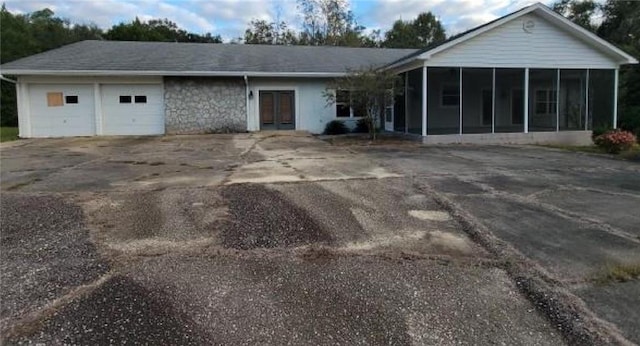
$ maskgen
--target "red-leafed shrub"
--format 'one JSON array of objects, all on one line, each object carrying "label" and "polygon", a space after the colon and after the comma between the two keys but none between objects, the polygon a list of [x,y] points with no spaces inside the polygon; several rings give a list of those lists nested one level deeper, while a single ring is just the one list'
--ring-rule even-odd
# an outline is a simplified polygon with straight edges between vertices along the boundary
[{"label": "red-leafed shrub", "polygon": [[636,138],[633,133],[627,131],[619,130],[612,130],[598,136],[594,139],[594,143],[605,150],[609,153],[617,154],[618,152],[629,150],[633,146],[636,141]]}]

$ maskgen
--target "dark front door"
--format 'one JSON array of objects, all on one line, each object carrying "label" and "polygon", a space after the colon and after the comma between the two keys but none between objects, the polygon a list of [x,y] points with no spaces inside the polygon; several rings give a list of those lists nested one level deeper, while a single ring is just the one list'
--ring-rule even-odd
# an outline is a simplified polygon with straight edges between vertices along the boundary
[{"label": "dark front door", "polygon": [[485,126],[491,126],[493,119],[493,94],[492,90],[484,89],[482,92],[482,124]]},{"label": "dark front door", "polygon": [[290,90],[284,90],[280,91],[259,91],[260,116],[261,128],[262,130],[287,129],[295,129],[295,104],[294,91]]},{"label": "dark front door", "polygon": [[512,92],[512,124],[516,125],[520,125],[524,124],[524,91],[521,89],[514,89]]}]

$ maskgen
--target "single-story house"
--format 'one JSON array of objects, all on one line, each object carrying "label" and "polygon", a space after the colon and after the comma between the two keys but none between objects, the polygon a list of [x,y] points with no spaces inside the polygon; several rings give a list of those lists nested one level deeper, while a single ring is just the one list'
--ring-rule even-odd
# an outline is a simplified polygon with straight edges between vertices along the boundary
[{"label": "single-story house", "polygon": [[114,135],[142,135],[293,129],[321,133],[328,122],[337,119],[353,124],[358,118],[358,111],[346,107],[340,100],[349,96],[348,91],[340,91],[335,104],[328,104],[323,94],[330,80],[359,68],[375,66],[393,71],[401,76],[405,91],[386,109],[382,125],[385,130],[422,136],[425,142],[585,142],[594,126],[616,124],[618,72],[620,65],[638,63],[634,57],[538,3],[421,50],[335,47],[97,41],[84,41],[0,65],[1,74],[17,76],[17,86],[20,137],[35,137]]}]

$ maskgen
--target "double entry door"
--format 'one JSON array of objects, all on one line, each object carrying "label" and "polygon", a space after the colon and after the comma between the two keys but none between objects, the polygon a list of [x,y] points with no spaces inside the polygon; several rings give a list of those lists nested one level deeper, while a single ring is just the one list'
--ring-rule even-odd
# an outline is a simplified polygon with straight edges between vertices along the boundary
[{"label": "double entry door", "polygon": [[259,91],[259,98],[260,126],[261,130],[266,130],[295,129],[295,92],[292,90],[268,90],[268,91]]}]

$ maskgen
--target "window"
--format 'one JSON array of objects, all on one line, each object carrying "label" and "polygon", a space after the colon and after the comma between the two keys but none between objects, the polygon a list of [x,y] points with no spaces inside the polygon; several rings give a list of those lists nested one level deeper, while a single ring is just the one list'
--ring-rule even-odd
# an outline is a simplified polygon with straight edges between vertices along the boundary
[{"label": "window", "polygon": [[63,93],[61,92],[48,92],[47,95],[47,103],[48,107],[54,107],[63,106]]},{"label": "window", "polygon": [[349,91],[343,90],[337,90],[336,93],[336,117],[351,117],[351,110],[348,103],[350,95]]},{"label": "window", "polygon": [[68,95],[70,96],[65,96],[65,103],[68,104],[78,104],[78,96],[76,95]]},{"label": "window", "polygon": [[393,115],[394,109],[393,104],[386,107],[385,108],[385,122],[392,122],[393,120]]},{"label": "window", "polygon": [[119,99],[119,103],[131,103],[132,101],[132,97],[130,96],[120,96]]},{"label": "window", "polygon": [[336,117],[342,117],[346,118],[353,117],[362,117],[366,116],[367,112],[365,107],[351,107],[349,106],[351,94],[351,91],[343,90],[338,90],[336,93]]},{"label": "window", "polygon": [[557,103],[557,91],[552,89],[540,89],[535,91],[535,114],[555,114]]},{"label": "window", "polygon": [[459,85],[443,85],[442,91],[441,106],[446,107],[459,106],[460,94]]},{"label": "window", "polygon": [[352,116],[355,117],[366,117],[367,113],[366,107],[362,106],[360,107],[352,107]]},{"label": "window", "polygon": [[147,97],[143,95],[136,95],[135,98],[135,103],[147,103]]}]

